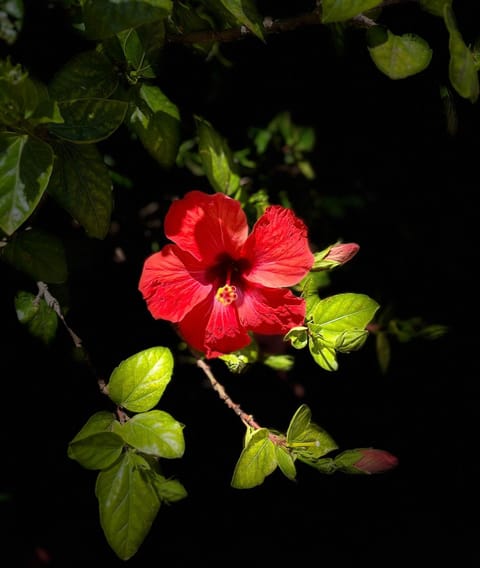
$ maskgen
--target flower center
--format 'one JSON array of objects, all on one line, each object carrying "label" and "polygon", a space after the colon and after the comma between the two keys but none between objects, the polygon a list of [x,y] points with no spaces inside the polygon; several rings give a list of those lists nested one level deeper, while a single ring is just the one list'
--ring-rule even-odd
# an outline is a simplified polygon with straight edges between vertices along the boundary
[{"label": "flower center", "polygon": [[235,301],[239,297],[236,291],[236,287],[229,284],[225,284],[227,285],[218,288],[215,298],[224,305],[229,305]]}]

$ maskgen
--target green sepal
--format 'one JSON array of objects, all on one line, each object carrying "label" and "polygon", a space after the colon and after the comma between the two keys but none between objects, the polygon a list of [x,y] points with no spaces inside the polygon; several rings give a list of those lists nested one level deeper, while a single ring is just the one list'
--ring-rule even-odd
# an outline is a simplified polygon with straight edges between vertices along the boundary
[{"label": "green sepal", "polygon": [[155,456],[169,459],[182,457],[185,450],[185,443],[183,433],[184,426],[172,417],[169,413],[159,410],[153,410],[137,414],[122,424],[118,422],[114,423],[113,431],[117,434],[128,444],[143,453]]},{"label": "green sepal", "polygon": [[95,491],[99,506],[100,523],[107,541],[112,549],[121,560],[128,560],[135,554],[145,539],[158,512],[161,504],[155,485],[151,481],[151,467],[146,459],[132,451],[127,451],[109,468],[100,472],[97,477]]},{"label": "green sepal", "polygon": [[116,404],[133,412],[144,412],[149,410],[157,404],[171,379],[174,361],[171,351],[166,347],[151,347],[131,356],[120,363],[111,374],[108,385],[109,395]]},{"label": "green sepal", "polygon": [[32,293],[21,291],[16,294],[14,302],[17,316],[20,323],[25,324],[30,334],[47,344],[51,342],[55,337],[58,325],[58,318],[55,312],[51,309],[43,298],[36,298]]},{"label": "green sepal", "polygon": [[257,430],[249,437],[236,465],[231,482],[231,486],[237,489],[248,489],[262,484],[265,478],[275,470],[278,464],[276,453],[275,445],[270,438],[270,433],[268,429],[262,428]]},{"label": "green sepal", "polygon": [[114,425],[117,421],[112,413],[104,411],[100,411],[91,416],[87,422],[72,440],[68,443],[68,457],[76,461],[82,466],[87,469],[100,470],[108,468],[118,460],[122,453],[124,445],[122,438],[112,431]]},{"label": "green sepal", "polygon": [[6,235],[12,235],[32,214],[36,208],[46,189],[53,169],[54,155],[50,145],[37,138],[24,134],[19,134],[7,132],[0,132],[0,228]]},{"label": "green sepal", "polygon": [[37,281],[57,284],[65,282],[68,276],[65,252],[62,240],[39,229],[29,229],[15,234],[0,251],[0,258]]}]

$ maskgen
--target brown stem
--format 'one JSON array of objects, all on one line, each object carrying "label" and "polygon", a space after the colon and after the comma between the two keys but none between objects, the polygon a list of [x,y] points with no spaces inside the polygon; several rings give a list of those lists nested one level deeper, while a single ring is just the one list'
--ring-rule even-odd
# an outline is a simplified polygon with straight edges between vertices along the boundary
[{"label": "brown stem", "polygon": [[[227,393],[224,387],[216,379],[209,365],[202,359],[197,359],[197,366],[202,370],[209,380],[212,387],[217,393],[219,397],[227,406],[237,414],[245,425],[257,430],[263,428],[254,420],[253,416],[248,414],[242,410],[239,404],[235,403]],[[278,444],[284,444],[283,438],[270,433],[269,436],[273,443]]]}]

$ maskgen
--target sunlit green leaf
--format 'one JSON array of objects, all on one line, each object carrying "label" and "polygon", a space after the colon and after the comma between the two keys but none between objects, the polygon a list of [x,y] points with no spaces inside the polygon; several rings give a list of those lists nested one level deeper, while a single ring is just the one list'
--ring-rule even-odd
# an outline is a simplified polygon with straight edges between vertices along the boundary
[{"label": "sunlit green leaf", "polygon": [[105,469],[111,466],[121,455],[124,446],[124,442],[120,436],[111,431],[116,421],[113,414],[105,411],[100,411],[91,416],[87,422],[77,434],[70,442],[68,446],[68,457],[75,460],[86,469]]},{"label": "sunlit green leaf", "polygon": [[345,293],[330,296],[319,301],[312,313],[312,319],[314,323],[320,325],[323,329],[340,332],[345,330],[364,329],[371,320],[379,307],[378,303],[365,294]]},{"label": "sunlit green leaf", "polygon": [[110,397],[116,404],[134,412],[144,412],[154,407],[158,402],[171,378],[174,363],[171,351],[165,347],[152,347],[144,350],[122,361],[113,371],[108,384]]},{"label": "sunlit green leaf", "polygon": [[393,34],[390,30],[386,30],[386,40],[380,44],[375,36],[380,26],[371,29],[368,36],[370,44],[368,48],[370,55],[377,68],[391,79],[402,79],[418,73],[424,70],[430,63],[432,56],[432,51],[427,42],[422,38],[414,34],[405,34],[401,36]]},{"label": "sunlit green leaf", "polygon": [[269,439],[269,432],[265,427],[254,432],[242,452],[235,468],[231,483],[232,487],[239,489],[245,489],[254,487],[262,484],[265,478],[273,472],[278,465],[274,443]]},{"label": "sunlit green leaf", "polygon": [[282,371],[286,372],[291,370],[294,365],[294,357],[290,355],[268,355],[262,359],[262,363],[267,366],[277,371]]},{"label": "sunlit green leaf", "polygon": [[28,135],[5,132],[0,132],[0,229],[8,235],[12,235],[32,214],[39,202],[48,184],[52,170],[54,157],[52,149],[47,143]]},{"label": "sunlit green leaf", "polygon": [[155,472],[151,471],[148,472],[149,478],[161,502],[171,503],[176,502],[188,496],[187,492],[184,486],[178,481],[174,479],[167,479],[163,476]]},{"label": "sunlit green leaf", "polygon": [[290,329],[284,337],[285,341],[290,341],[292,346],[296,349],[302,349],[306,347],[308,343],[308,328],[303,326],[298,326]]},{"label": "sunlit green leaf", "polygon": [[58,238],[48,234],[41,230],[37,229],[29,230],[18,232],[8,241],[7,245],[0,249],[0,258],[31,277],[35,280],[50,283],[61,283],[66,281],[67,277],[67,266],[64,248],[62,241]]},{"label": "sunlit green leaf", "polygon": [[338,22],[347,20],[356,16],[363,12],[367,11],[382,3],[382,0],[322,0],[322,22],[327,23]]},{"label": "sunlit green leaf", "polygon": [[312,459],[317,459],[338,448],[337,444],[327,432],[317,424],[311,421],[311,410],[307,405],[303,404],[298,408],[289,425],[287,432],[287,445],[299,458]]},{"label": "sunlit green leaf", "polygon": [[107,168],[102,157],[94,145],[85,144],[79,145],[66,142],[55,144],[56,160],[50,182],[48,186],[48,193],[85,229],[87,236],[102,239],[108,234],[113,206],[112,181]]},{"label": "sunlit green leaf", "polygon": [[308,343],[310,352],[314,360],[319,366],[328,371],[334,371],[338,370],[338,363],[334,346],[325,342],[318,335],[311,334]]},{"label": "sunlit green leaf", "polygon": [[135,554],[147,535],[158,512],[161,503],[156,491],[149,478],[148,473],[150,469],[148,462],[141,456],[132,452],[127,452],[114,465],[98,474],[95,491],[99,504],[100,522],[107,541],[118,557],[122,560],[127,560]]},{"label": "sunlit green leaf", "polygon": [[22,323],[26,325],[30,333],[47,344],[54,339],[58,325],[58,318],[55,312],[51,309],[43,298],[36,298],[33,294],[23,291],[19,291],[15,298],[15,307],[18,320]]},{"label": "sunlit green leaf", "polygon": [[464,42],[456,23],[453,11],[450,5],[446,4],[444,7],[444,20],[449,33],[449,49],[450,53],[449,68],[449,78],[452,85],[459,95],[464,98],[469,100],[473,103],[477,101],[480,90],[480,86],[478,77],[478,73],[472,52]]},{"label": "sunlit green leaf", "polygon": [[48,87],[51,97],[59,101],[67,101],[79,99],[107,99],[114,93],[119,81],[118,74],[111,62],[105,55],[97,50],[89,50],[75,55],[62,67],[56,72]]},{"label": "sunlit green leaf", "polygon": [[129,28],[133,28],[146,23],[164,19],[172,12],[172,0],[83,0],[82,5],[86,35],[91,39],[103,39]]},{"label": "sunlit green leaf", "polygon": [[127,118],[127,124],[139,138],[144,147],[159,164],[165,168],[171,168],[175,163],[180,141],[180,118],[177,106],[169,100],[157,86],[151,86],[143,84],[135,93],[130,105],[129,114]]},{"label": "sunlit green leaf", "polygon": [[226,140],[214,129],[210,122],[198,116],[195,116],[196,127],[199,140],[199,151],[203,166],[208,179],[214,190],[232,196],[240,188],[240,176],[238,175],[236,166],[233,161],[233,155]]},{"label": "sunlit green leaf", "polygon": [[117,423],[114,431],[120,435],[124,441],[138,450],[144,453],[164,458],[178,458],[182,456],[185,449],[185,445],[183,433],[183,425],[178,422],[169,413],[159,410],[152,410],[152,411],[141,413],[134,416],[123,424]]},{"label": "sunlit green leaf", "polygon": [[94,143],[110,137],[122,124],[126,115],[128,105],[127,101],[97,98],[60,101],[59,106],[61,114],[64,120],[61,124],[51,124],[50,131],[55,135],[65,140],[78,143]]},{"label": "sunlit green leaf", "polygon": [[276,456],[279,468],[282,472],[288,479],[293,480],[296,478],[296,469],[293,457],[292,456],[289,451],[280,445],[276,445],[275,448],[276,452]]}]

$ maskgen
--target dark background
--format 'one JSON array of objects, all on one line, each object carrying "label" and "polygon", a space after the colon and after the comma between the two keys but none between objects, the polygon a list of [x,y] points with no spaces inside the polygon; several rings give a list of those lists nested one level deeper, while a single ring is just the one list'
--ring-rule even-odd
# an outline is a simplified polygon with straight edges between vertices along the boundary
[{"label": "dark background", "polygon": [[[292,483],[276,471],[257,489],[241,491],[230,488],[230,479],[241,449],[244,426],[209,388],[198,368],[178,363],[160,406],[185,424],[186,452],[184,458],[164,464],[167,472],[185,484],[189,498],[162,509],[143,545],[128,566],[250,565],[285,566],[293,562],[380,565],[409,562],[429,566],[452,558],[451,566],[478,566],[477,422],[479,395],[476,349],[477,284],[474,272],[477,259],[479,107],[453,94],[459,124],[455,135],[448,132],[439,87],[448,84],[447,36],[441,21],[410,6],[389,7],[382,18],[394,33],[417,32],[429,41],[435,52],[429,69],[408,79],[393,82],[376,70],[367,53],[363,29],[351,34],[343,57],[334,49],[327,28],[310,27],[268,37],[265,45],[253,38],[222,46],[222,53],[234,64],[229,68],[205,60],[182,46],[168,46],[162,66],[161,87],[183,112],[186,138],[194,112],[205,117],[237,148],[247,145],[246,125],[265,126],[278,111],[289,110],[295,123],[314,126],[318,142],[310,158],[318,177],[312,182],[274,177],[274,188],[291,190],[292,203],[309,224],[312,241],[322,248],[338,239],[360,243],[360,253],[332,278],[331,293],[348,291],[368,294],[382,305],[392,304],[399,318],[422,316],[427,322],[447,325],[450,331],[441,339],[392,345],[392,364],[386,376],[379,371],[372,338],[361,351],[339,358],[340,370],[327,374],[300,351],[294,370],[284,377],[261,365],[240,376],[230,375],[220,361],[211,366],[234,400],[263,425],[283,430],[302,401],[311,407],[314,419],[334,437],[341,449],[371,446],[390,451],[400,459],[397,469],[379,476],[322,475],[298,463],[298,480]],[[12,299],[18,288],[36,292],[31,281],[0,265],[3,369],[0,490],[10,498],[0,503],[5,566],[39,566],[37,548],[47,550],[52,567],[125,566],[109,548],[99,527],[94,474],[66,457],[67,444],[94,412],[108,408],[108,402],[98,391],[97,376],[108,376],[121,360],[152,345],[175,345],[176,340],[166,323],[153,321],[136,289],[141,268],[153,239],[163,240],[162,229],[148,230],[138,212],[152,201],[160,203],[154,218],[161,221],[172,198],[194,188],[209,190],[204,178],[193,178],[185,170],[163,171],[120,130],[103,148],[112,155],[117,172],[132,180],[132,187],[115,187],[115,230],[103,241],[90,242],[66,223],[64,237],[71,256],[67,321],[89,351],[92,367],[75,360],[71,339],[60,325],[57,340],[46,348],[27,333],[16,320]],[[27,2],[25,28],[13,51],[17,59],[45,82],[83,43],[72,33],[63,11],[44,2]],[[471,13],[453,3],[465,42],[472,43],[477,32]],[[294,13],[288,3],[258,2],[262,14],[280,17]],[[120,245],[128,260],[116,264],[112,253]],[[310,1],[295,4],[295,14],[311,8]]]}]

